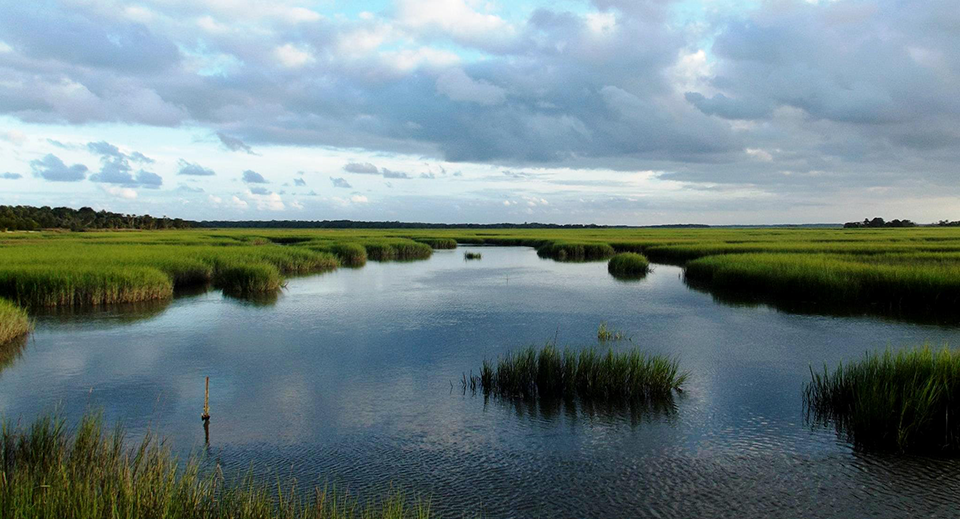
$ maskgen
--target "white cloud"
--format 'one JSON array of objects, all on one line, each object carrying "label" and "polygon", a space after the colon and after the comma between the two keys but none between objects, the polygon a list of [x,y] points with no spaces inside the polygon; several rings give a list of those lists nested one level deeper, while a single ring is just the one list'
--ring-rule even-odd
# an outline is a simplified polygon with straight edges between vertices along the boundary
[{"label": "white cloud", "polygon": [[355,195],[351,196],[350,201],[354,203],[368,203],[368,199],[366,196],[362,195]]},{"label": "white cloud", "polygon": [[437,78],[436,87],[438,92],[455,101],[461,101],[472,102],[489,106],[502,104],[507,96],[504,89],[482,80],[475,80],[470,77],[461,69],[456,68],[444,72]]},{"label": "white cloud", "polygon": [[380,54],[382,61],[387,65],[400,72],[409,72],[422,67],[443,67],[459,63],[461,58],[455,53],[449,51],[441,50],[425,46],[415,49],[405,49],[397,51],[385,51]]},{"label": "white cloud", "polygon": [[125,199],[137,199],[138,193],[134,189],[115,186],[103,186],[104,191],[112,196]]},{"label": "white cloud", "polygon": [[212,204],[217,205],[221,204],[223,200],[220,197],[212,195],[208,195],[208,201]]},{"label": "white cloud", "polygon": [[247,202],[234,195],[231,199],[231,203],[235,208],[242,209],[247,209],[249,205]]},{"label": "white cloud", "polygon": [[298,68],[306,65],[315,62],[314,56],[308,51],[288,43],[284,45],[276,47],[274,51],[274,55],[281,65],[288,68]]}]

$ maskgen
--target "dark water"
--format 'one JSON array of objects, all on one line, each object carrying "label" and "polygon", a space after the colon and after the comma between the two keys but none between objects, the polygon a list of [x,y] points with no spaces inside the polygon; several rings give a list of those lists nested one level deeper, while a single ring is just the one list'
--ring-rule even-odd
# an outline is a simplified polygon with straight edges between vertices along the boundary
[{"label": "dark water", "polygon": [[[430,497],[434,508],[448,516],[485,514],[494,517],[855,517],[956,516],[960,511],[960,462],[856,453],[831,430],[809,428],[803,421],[801,388],[813,366],[859,357],[864,351],[929,342],[960,344],[960,328],[910,324],[867,318],[792,315],[761,307],[725,306],[683,284],[678,267],[660,266],[642,282],[620,283],[608,276],[605,263],[563,264],[541,259],[529,248],[482,248],[483,260],[463,262],[462,250],[437,252],[431,260],[413,263],[370,263],[365,268],[291,280],[285,293],[271,305],[231,300],[216,292],[181,297],[164,306],[40,317],[35,335],[0,373],[0,412],[10,420],[57,408],[72,420],[90,406],[103,409],[109,422],[122,420],[133,438],[158,429],[181,452],[203,451],[204,435],[200,420],[204,376],[211,376],[210,455],[234,473],[253,467],[295,476],[302,483],[333,483],[356,492],[380,493],[391,486]],[[633,346],[677,356],[692,376],[674,414],[661,415],[626,409],[576,409],[526,403],[508,403],[460,393],[460,374],[507,350],[558,338],[561,344],[592,344],[601,320],[633,336]]]}]

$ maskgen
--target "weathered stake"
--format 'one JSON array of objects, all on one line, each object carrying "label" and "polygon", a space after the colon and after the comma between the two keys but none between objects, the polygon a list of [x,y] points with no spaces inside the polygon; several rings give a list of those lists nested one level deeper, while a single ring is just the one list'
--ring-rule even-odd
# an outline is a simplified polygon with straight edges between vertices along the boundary
[{"label": "weathered stake", "polygon": [[205,381],[205,396],[204,403],[203,412],[201,416],[202,420],[205,422],[209,421],[210,417],[209,410],[209,375]]}]

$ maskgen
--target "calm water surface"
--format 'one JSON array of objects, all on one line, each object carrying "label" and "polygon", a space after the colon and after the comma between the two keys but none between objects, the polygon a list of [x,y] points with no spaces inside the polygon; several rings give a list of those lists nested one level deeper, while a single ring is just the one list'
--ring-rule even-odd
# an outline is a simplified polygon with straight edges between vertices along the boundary
[{"label": "calm water surface", "polygon": [[[605,263],[563,264],[541,259],[530,248],[482,248],[483,260],[463,262],[463,247],[417,263],[369,263],[365,268],[290,280],[287,290],[272,304],[255,304],[227,298],[216,292],[180,297],[165,305],[38,318],[38,328],[21,353],[0,372],[0,413],[10,420],[58,408],[72,421],[90,407],[103,409],[109,422],[122,421],[134,439],[149,430],[161,432],[181,453],[204,451],[204,433],[200,420],[204,376],[211,376],[210,457],[234,473],[251,468],[378,494],[391,486],[431,497],[434,508],[448,516],[485,514],[494,517],[855,517],[956,516],[960,511],[960,462],[856,453],[831,430],[813,429],[803,423],[801,390],[812,366],[859,357],[864,351],[929,342],[960,344],[960,328],[909,324],[866,318],[792,315],[761,307],[725,306],[683,284],[679,267],[659,266],[643,281],[623,283],[609,277]],[[460,375],[511,349],[558,338],[561,344],[592,344],[600,321],[627,332],[644,350],[678,356],[691,377],[673,415],[659,415],[624,409],[574,409],[490,400],[460,392]]]}]

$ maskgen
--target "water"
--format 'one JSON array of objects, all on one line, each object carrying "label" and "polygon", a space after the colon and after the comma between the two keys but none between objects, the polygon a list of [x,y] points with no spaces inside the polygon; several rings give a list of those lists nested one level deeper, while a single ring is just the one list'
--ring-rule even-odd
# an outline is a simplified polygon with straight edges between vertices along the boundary
[{"label": "water", "polygon": [[[168,304],[39,317],[37,329],[21,352],[0,373],[0,414],[11,420],[58,408],[72,421],[90,407],[103,410],[108,422],[122,421],[133,438],[158,430],[182,453],[206,451],[231,474],[255,470],[380,496],[390,486],[432,498],[433,508],[449,516],[484,514],[493,517],[673,517],[726,516],[750,517],[955,516],[960,500],[960,461],[858,454],[831,430],[810,428],[803,420],[801,391],[810,367],[860,357],[864,351],[929,342],[960,344],[960,328],[912,324],[865,317],[833,317],[787,314],[765,307],[728,306],[683,285],[679,268],[660,265],[642,282],[619,282],[607,275],[605,263],[563,264],[541,259],[530,248],[482,248],[483,260],[464,262],[462,248],[416,263],[370,263],[365,268],[294,279],[277,301],[258,304],[227,298],[216,292],[180,297]],[[646,414],[623,409],[571,409],[489,400],[459,391],[460,375],[507,350],[558,338],[561,344],[593,344],[601,320],[633,337],[632,343],[652,352],[677,355],[691,377],[673,415]],[[211,376],[210,444],[205,449],[200,415],[205,375]]]}]

